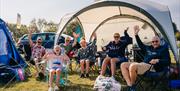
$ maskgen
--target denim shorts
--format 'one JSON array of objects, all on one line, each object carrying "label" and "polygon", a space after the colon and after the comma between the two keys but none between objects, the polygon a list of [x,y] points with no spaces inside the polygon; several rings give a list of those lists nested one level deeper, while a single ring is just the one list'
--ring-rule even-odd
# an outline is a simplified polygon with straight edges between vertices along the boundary
[{"label": "denim shorts", "polygon": [[61,72],[62,68],[63,67],[52,67],[50,70],[50,72],[60,70]]},{"label": "denim shorts", "polygon": [[128,58],[124,57],[118,57],[119,60],[117,61],[121,63],[124,62],[128,62]]}]

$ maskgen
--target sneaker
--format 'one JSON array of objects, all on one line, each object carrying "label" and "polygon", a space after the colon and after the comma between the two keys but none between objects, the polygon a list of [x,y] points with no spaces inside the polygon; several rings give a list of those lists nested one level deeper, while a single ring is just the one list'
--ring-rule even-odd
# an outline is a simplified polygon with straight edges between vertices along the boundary
[{"label": "sneaker", "polygon": [[101,75],[99,75],[96,79],[102,80],[101,79],[105,78],[105,76]]},{"label": "sneaker", "polygon": [[115,82],[117,82],[114,76],[109,77]]},{"label": "sneaker", "polygon": [[118,83],[118,81],[114,78],[116,77],[112,76],[110,78],[113,82]]},{"label": "sneaker", "polygon": [[86,77],[89,78],[89,74],[87,72]]},{"label": "sneaker", "polygon": [[51,87],[49,87],[48,91],[53,91],[53,88]]},{"label": "sneaker", "polygon": [[82,74],[81,73],[80,78],[85,78],[84,74]]},{"label": "sneaker", "polygon": [[59,87],[57,85],[54,87],[54,91],[59,91]]}]

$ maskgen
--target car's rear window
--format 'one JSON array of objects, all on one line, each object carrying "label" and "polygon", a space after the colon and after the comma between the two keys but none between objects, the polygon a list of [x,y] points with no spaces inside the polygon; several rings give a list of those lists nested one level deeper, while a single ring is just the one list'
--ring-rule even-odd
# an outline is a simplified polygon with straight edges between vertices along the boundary
[{"label": "car's rear window", "polygon": [[[55,34],[47,33],[44,33],[40,34],[32,34],[32,40],[36,40],[39,36],[40,37],[44,40],[46,40],[53,41],[55,37]],[[26,35],[21,39],[24,40],[28,40],[28,35]]]},{"label": "car's rear window", "polygon": [[[33,34],[32,36],[32,40],[36,40],[37,38],[37,34]],[[24,40],[28,40],[28,35],[26,35],[21,39]]]}]

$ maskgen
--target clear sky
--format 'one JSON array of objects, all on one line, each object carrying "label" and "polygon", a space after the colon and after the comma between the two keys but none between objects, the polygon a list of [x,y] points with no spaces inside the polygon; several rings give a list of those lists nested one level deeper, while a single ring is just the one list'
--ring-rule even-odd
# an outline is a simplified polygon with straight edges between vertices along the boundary
[{"label": "clear sky", "polygon": [[[59,23],[60,20],[62,16],[68,13],[76,11],[84,7],[93,3],[95,1],[93,0],[0,0],[0,17],[4,20],[11,23],[16,23],[17,12],[21,14],[22,22],[24,24],[29,24],[30,21],[34,18],[44,18],[49,21],[51,20],[57,23]],[[173,20],[177,25],[180,31],[180,0],[150,0],[152,1],[166,5],[168,5],[169,9],[170,9],[172,18]]]}]

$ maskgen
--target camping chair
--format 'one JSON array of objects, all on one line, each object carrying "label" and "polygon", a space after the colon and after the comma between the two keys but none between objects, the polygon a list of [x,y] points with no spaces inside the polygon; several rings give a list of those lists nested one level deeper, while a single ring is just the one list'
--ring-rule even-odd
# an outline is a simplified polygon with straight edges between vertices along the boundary
[{"label": "camping chair", "polygon": [[99,58],[99,61],[98,63],[100,70],[102,65],[104,58],[105,60],[106,55],[107,55],[105,51],[98,51],[96,54],[96,58]]},{"label": "camping chair", "polygon": [[0,63],[0,84],[5,84],[3,88],[4,89],[10,85],[8,84],[10,84],[15,81],[21,81],[25,80],[28,75],[28,73],[26,72],[28,68],[27,69],[24,65],[23,67],[23,64],[15,65],[16,66],[11,66],[3,64]]},{"label": "camping chair", "polygon": [[95,75],[97,72],[98,74],[97,61],[96,59],[94,62],[90,62],[90,73],[93,73]]},{"label": "camping chair", "polygon": [[[89,47],[89,53],[94,56],[90,56],[96,59],[93,60],[90,60],[89,69],[90,67],[89,71],[91,74],[91,72],[94,73],[95,76],[95,72],[96,73],[98,69],[96,65],[97,63],[97,55],[96,57],[97,51],[97,45],[91,45],[91,42],[86,45],[89,46],[90,45],[92,47]],[[77,72],[79,72],[80,66],[80,59],[77,55],[78,55],[76,51],[76,54],[75,53],[76,57],[74,58],[78,59],[76,61],[76,68]]]},{"label": "camping chair", "polygon": [[[92,73],[94,76],[97,72],[98,74],[98,69],[96,65],[97,60],[93,61],[90,61],[89,66],[89,73]],[[82,73],[78,70],[80,70],[80,60],[77,60],[76,69],[76,70],[79,74]],[[86,68],[86,64],[84,67]]]},{"label": "camping chair", "polygon": [[[107,52],[98,52],[98,56],[100,57],[100,62],[101,60],[100,64],[100,68],[101,68],[103,61],[107,54],[105,53]],[[111,76],[111,69],[110,64],[106,66],[108,67],[107,68],[105,73],[107,74],[105,75]],[[120,69],[120,64],[123,62],[119,61],[121,62],[117,62],[116,65],[116,72],[120,73],[122,73],[118,71],[122,71]],[[129,57],[130,53],[128,52],[129,53],[125,55],[128,55],[126,57],[128,60],[129,62]],[[122,74],[119,75],[122,77]]]},{"label": "camping chair", "polygon": [[[148,91],[153,91],[155,90],[153,89],[158,89],[157,86],[163,84],[161,85],[165,85],[166,86],[159,88],[162,89],[163,87],[163,91],[167,91],[169,90],[164,88],[168,87],[169,77],[170,73],[169,75],[170,70],[169,72],[169,67],[164,68],[162,71],[158,72],[153,72],[149,70],[154,66],[152,64],[148,71],[146,71],[143,75],[139,75],[136,82],[135,83],[136,87],[139,87],[139,90],[143,91],[147,91],[147,90],[148,89]],[[144,85],[143,82],[147,82],[145,83],[147,84],[145,85],[149,85],[147,83],[150,83],[149,86],[146,87],[148,88],[146,88],[144,88],[143,85]]]},{"label": "camping chair", "polygon": [[[128,50],[128,46],[127,46],[125,50],[125,55],[124,56],[128,59],[127,63],[130,59],[131,62],[130,58],[132,53],[132,50],[130,53]],[[122,62],[120,61],[121,62],[117,62],[116,65],[116,70],[122,71],[120,69],[120,66]],[[108,65],[107,68],[106,73],[109,75],[111,75],[110,65]],[[129,41],[128,45],[133,44],[132,43],[132,37],[128,37],[128,40]],[[126,40],[127,38],[126,36],[123,36],[119,38],[122,40]],[[107,54],[106,52],[108,51],[103,51]],[[122,74],[120,74],[121,76],[122,78]],[[105,56],[103,59],[104,61]],[[117,72],[120,73],[122,72]],[[124,62],[126,62],[125,60]],[[103,61],[102,60],[102,62],[103,62]],[[101,62],[101,64],[102,64],[102,63]]]},{"label": "camping chair", "polygon": [[[59,80],[60,86],[66,86],[68,83],[68,72],[69,66],[68,68],[69,63],[67,62],[62,64],[63,67],[61,71],[60,78],[60,82]],[[46,80],[48,83],[49,85],[49,69],[50,71],[49,66],[49,61],[47,61],[46,63],[45,61],[46,67],[46,73],[45,71],[46,75]],[[54,81],[56,79],[56,75],[54,75]]]},{"label": "camping chair", "polygon": [[24,45],[23,46],[24,57],[26,61],[31,62],[32,61],[31,58],[31,50],[32,52],[30,45],[26,45],[28,44]]}]

